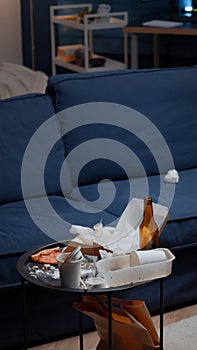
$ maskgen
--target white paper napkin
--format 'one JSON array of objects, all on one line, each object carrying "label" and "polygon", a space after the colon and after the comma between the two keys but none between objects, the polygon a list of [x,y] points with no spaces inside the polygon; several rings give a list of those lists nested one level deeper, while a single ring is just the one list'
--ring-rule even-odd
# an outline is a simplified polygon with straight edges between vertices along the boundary
[{"label": "white paper napkin", "polygon": [[92,229],[88,227],[85,227],[74,225],[71,227],[70,232],[74,234],[78,234],[77,241],[82,243],[89,244],[93,244],[93,242],[99,245],[104,247],[106,249],[112,250],[115,254],[121,253],[125,253],[139,248],[139,230],[134,230],[132,226],[127,223],[125,223],[123,232],[117,228],[109,227],[105,227],[100,223],[96,224]]},{"label": "white paper napkin", "polygon": [[165,176],[164,177],[164,181],[170,183],[178,183],[179,181],[179,175],[177,171],[178,170],[172,169],[174,170],[169,170]]},{"label": "white paper napkin", "polygon": [[[73,239],[76,242],[91,245],[95,243],[111,251],[116,255],[124,254],[129,253],[134,250],[138,250],[140,247],[139,230],[139,226],[142,219],[144,202],[143,199],[133,198],[128,204],[126,208],[122,214],[116,226],[117,227],[113,227],[103,226],[101,222],[94,225],[93,228],[76,225],[72,225],[70,229],[70,233],[79,235]],[[155,216],[155,219],[159,228],[162,226],[165,219],[168,213],[168,209],[165,207],[158,204],[153,203],[153,208]]]}]

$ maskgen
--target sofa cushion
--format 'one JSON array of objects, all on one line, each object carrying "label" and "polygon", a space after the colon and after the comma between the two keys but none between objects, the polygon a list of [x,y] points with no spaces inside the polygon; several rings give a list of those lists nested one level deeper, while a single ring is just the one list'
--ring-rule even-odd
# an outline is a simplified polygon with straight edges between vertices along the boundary
[{"label": "sofa cushion", "polygon": [[[69,229],[72,224],[92,226],[102,219],[104,224],[107,225],[116,218],[115,216],[107,212],[95,210],[91,205],[80,204],[77,210],[75,201],[73,200],[68,201],[62,196],[49,196],[48,198],[51,206],[55,211],[53,217],[49,211],[46,211],[45,202],[45,198],[34,198],[28,200],[28,207],[33,208],[33,221],[29,214],[23,201],[19,201],[5,204],[0,206],[0,220],[1,224],[0,231],[0,238],[1,242],[0,249],[0,256],[18,254],[43,243],[49,242],[52,240],[66,240],[74,237],[69,233]],[[61,231],[59,217],[63,219],[64,231],[58,233],[58,226]],[[47,229],[41,229],[43,222],[46,228]]]},{"label": "sofa cushion", "polygon": [[[4,170],[0,172],[0,202],[5,202],[17,200],[22,198],[21,181],[21,170],[23,158],[28,144],[31,138],[41,125],[47,120],[55,114],[55,111],[50,97],[43,94],[31,94],[7,99],[0,101],[0,145],[1,151],[0,168]],[[46,162],[45,173],[45,184],[47,193],[55,194],[60,192],[59,177],[59,171],[64,159],[64,149],[62,140],[58,140],[52,149]],[[45,193],[39,183],[40,171],[36,161],[39,160],[46,141],[52,136],[47,131],[42,138],[40,137],[36,145],[36,152],[29,155],[26,173],[26,179],[28,179],[29,192],[31,192],[31,196],[40,196]],[[58,138],[59,130],[54,121],[53,130],[56,133]]]},{"label": "sofa cushion", "polygon": [[114,180],[129,178],[141,177],[158,173],[158,166],[161,173],[175,167],[167,145],[157,128],[150,121],[137,111],[126,106],[118,104],[103,102],[92,103],[73,106],[56,114],[60,124],[61,133],[63,137],[67,154],[66,161],[67,167],[66,172],[70,174],[70,181],[74,186],[91,183],[94,183],[106,178]]},{"label": "sofa cushion", "polygon": [[[88,184],[98,182],[104,179],[108,179],[115,180],[143,176],[147,173],[152,174],[158,173],[158,167],[153,155],[144,142],[137,137],[134,133],[124,128],[124,122],[121,127],[97,122],[99,117],[101,120],[100,113],[102,114],[103,106],[96,104],[97,113],[93,116],[90,105],[86,106],[79,106],[78,111],[74,112],[69,108],[70,112],[62,113],[58,116],[64,136],[65,146],[67,154],[68,171],[70,172],[70,181],[74,186]],[[92,119],[92,125],[84,119],[84,125],[74,128],[72,125],[74,120],[79,121],[83,112],[88,116],[91,115]],[[128,110],[130,114],[130,109],[122,110],[122,106],[107,104],[107,109],[116,108],[116,120],[121,113],[127,118]],[[146,133],[145,127],[141,130],[141,134]],[[68,128],[72,130],[67,132]]]},{"label": "sofa cushion", "polygon": [[[53,96],[58,112],[72,106],[93,102],[109,102],[128,106],[141,113],[151,121],[159,130],[164,137],[171,151],[176,168],[179,170],[192,168],[197,166],[197,161],[196,157],[197,149],[196,137],[197,123],[196,113],[197,103],[195,89],[197,78],[197,67],[166,69],[142,70],[134,71],[130,70],[96,73],[59,75],[50,78],[47,92]],[[76,145],[76,140],[80,141],[81,135],[80,128],[75,134],[75,139],[69,135],[65,135],[64,140],[68,151]],[[129,141],[131,150],[143,159],[144,149],[132,136]],[[156,168],[152,166],[151,156],[149,154],[145,161],[151,165],[146,170],[149,175],[156,174]],[[162,154],[162,148],[157,150]],[[120,143],[123,139],[120,135]]]}]

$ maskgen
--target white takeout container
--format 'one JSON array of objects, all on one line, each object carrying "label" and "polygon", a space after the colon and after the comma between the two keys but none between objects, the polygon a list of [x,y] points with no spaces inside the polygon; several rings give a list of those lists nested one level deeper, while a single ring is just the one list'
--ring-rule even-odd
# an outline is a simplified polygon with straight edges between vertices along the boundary
[{"label": "white takeout container", "polygon": [[[114,287],[127,284],[142,282],[165,277],[171,274],[172,268],[172,262],[176,257],[166,248],[158,248],[146,251],[132,251],[130,254],[111,257],[106,259],[102,259],[97,262],[96,265],[98,272],[102,274],[105,280],[106,284],[110,287]],[[144,258],[141,254],[148,253],[144,260]],[[150,258],[152,253],[152,259]]]}]

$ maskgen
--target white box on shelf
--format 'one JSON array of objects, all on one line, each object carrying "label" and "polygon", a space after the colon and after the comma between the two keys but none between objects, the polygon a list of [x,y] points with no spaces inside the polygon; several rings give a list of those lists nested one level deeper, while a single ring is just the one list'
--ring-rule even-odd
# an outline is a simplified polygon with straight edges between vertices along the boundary
[{"label": "white box on shelf", "polygon": [[61,46],[57,47],[57,57],[65,62],[71,62],[75,61],[75,51],[83,48],[83,45],[81,44],[73,44],[75,45],[71,45]]}]

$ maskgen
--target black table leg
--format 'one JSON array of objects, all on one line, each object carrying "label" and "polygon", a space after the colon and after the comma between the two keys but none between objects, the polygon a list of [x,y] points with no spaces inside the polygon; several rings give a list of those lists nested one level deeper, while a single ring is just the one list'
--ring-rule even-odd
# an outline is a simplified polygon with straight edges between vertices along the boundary
[{"label": "black table leg", "polygon": [[109,292],[108,297],[108,350],[112,350],[112,296]]},{"label": "black table leg", "polygon": [[164,291],[163,284],[163,280],[161,277],[160,282],[160,349],[163,350],[163,330],[164,324],[163,320],[164,312]]},{"label": "black table leg", "polygon": [[80,350],[83,350],[83,317],[80,311],[79,313],[79,317],[80,331],[79,337],[80,339]]},{"label": "black table leg", "polygon": [[27,333],[27,313],[26,296],[26,290],[25,283],[23,278],[21,278],[22,295],[23,312],[23,324],[24,340],[24,350],[28,350],[28,346]]}]

